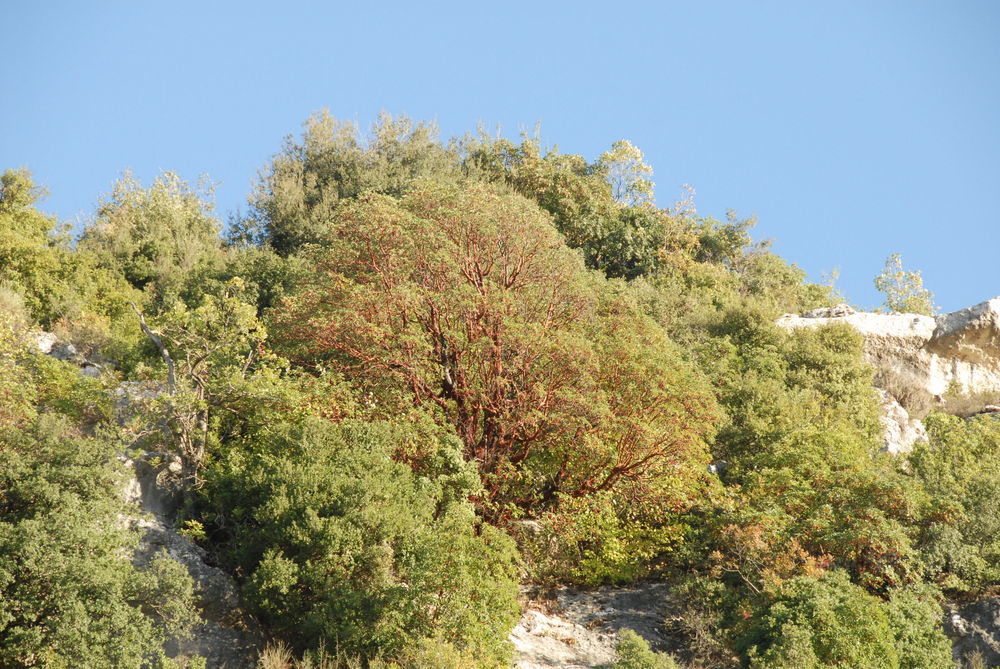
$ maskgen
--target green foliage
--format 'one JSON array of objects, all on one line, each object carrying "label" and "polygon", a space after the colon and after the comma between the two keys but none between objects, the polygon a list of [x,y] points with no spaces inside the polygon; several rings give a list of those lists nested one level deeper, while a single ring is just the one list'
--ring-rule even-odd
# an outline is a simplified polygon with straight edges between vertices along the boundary
[{"label": "green foliage", "polygon": [[953,666],[950,642],[942,631],[939,593],[927,586],[912,586],[894,591],[889,601],[880,601],[851,583],[843,572],[835,571],[817,578],[799,577],[782,586],[762,613],[755,617],[749,631],[738,645],[745,651],[751,667],[899,667],[903,669],[945,669]]},{"label": "green foliage", "polygon": [[882,307],[883,311],[898,313],[913,313],[933,316],[936,309],[933,304],[933,294],[924,288],[920,271],[904,271],[900,254],[892,254],[887,259],[883,271],[874,278],[875,287],[886,295],[886,299]]},{"label": "green foliage", "polygon": [[[106,435],[111,402],[98,381],[82,377],[74,366],[31,351],[26,333],[11,324],[7,314],[0,314],[0,571],[0,664],[5,666],[80,667],[128,667],[157,665],[163,661],[162,646],[165,636],[182,634],[196,621],[191,581],[184,567],[163,556],[139,570],[123,557],[134,548],[137,537],[123,526],[122,476],[113,457],[122,445]],[[94,431],[99,437],[80,436]]]},{"label": "green foliage", "polygon": [[0,428],[17,427],[27,424],[35,415],[35,404],[37,400],[37,389],[32,381],[30,371],[25,365],[28,354],[26,350],[29,345],[27,332],[24,324],[17,319],[15,315],[0,310]]},{"label": "green foliage", "polygon": [[611,186],[612,194],[615,200],[631,207],[643,204],[652,204],[654,197],[654,184],[651,180],[653,169],[645,163],[642,151],[626,139],[615,141],[609,151],[601,155],[597,163],[604,172],[605,177]]},{"label": "green foliage", "polygon": [[480,138],[468,148],[466,167],[474,178],[505,183],[552,215],[554,223],[570,247],[581,249],[588,267],[602,270],[610,277],[632,278],[655,272],[659,266],[659,254],[670,228],[677,224],[672,215],[653,206],[652,169],[644,163],[641,151],[626,140],[620,140],[595,163],[588,163],[581,155],[561,154],[556,148],[543,153],[538,139],[525,137],[519,145],[503,139]]},{"label": "green foliage", "polygon": [[181,455],[184,481],[195,486],[199,470],[208,453],[214,433],[212,427],[220,427],[216,418],[225,419],[234,412],[245,422],[252,420],[253,415],[282,402],[281,385],[274,372],[282,362],[263,346],[268,334],[256,316],[256,308],[246,301],[244,282],[237,277],[227,282],[220,295],[206,294],[196,308],[189,308],[181,301],[152,321],[157,330],[151,329],[140,315],[140,325],[161,354],[165,367],[165,393],[150,404],[149,409],[169,430],[152,432],[153,439],[169,434],[167,446]]},{"label": "green foliage", "polygon": [[615,216],[608,220],[602,235],[597,239],[590,241],[584,249],[587,265],[602,270],[608,277],[632,280],[640,276],[652,275],[659,270],[661,263],[661,251],[669,229],[676,224],[676,219],[667,213],[649,206],[622,207]]},{"label": "green foliage", "polygon": [[107,422],[111,417],[111,400],[100,381],[82,376],[75,366],[44,355],[36,350],[33,341],[35,335],[26,329],[23,323],[17,323],[10,314],[0,312],[0,428],[15,428],[29,424],[40,413],[57,413],[68,417],[77,423],[92,425]]},{"label": "green foliage", "polygon": [[523,551],[531,564],[531,574],[537,578],[556,582],[565,581],[590,585],[631,582],[646,576],[684,542],[686,528],[672,500],[666,503],[645,491],[623,492],[604,491],[580,497],[560,496],[556,505],[540,517],[542,525],[539,535],[525,537]]},{"label": "green foliage", "polygon": [[102,380],[87,377],[80,374],[79,368],[72,364],[55,359],[32,351],[23,361],[26,370],[30,372],[35,388],[36,408],[42,411],[58,413],[67,416],[75,422],[87,426],[109,424],[113,416],[112,398]]},{"label": "green foliage", "polygon": [[459,650],[451,643],[445,640],[437,638],[425,638],[419,640],[411,647],[395,662],[381,664],[387,669],[423,669],[431,666],[437,669],[463,669],[482,666],[489,666],[489,661],[483,662],[467,650]]},{"label": "green foliage", "polygon": [[656,653],[651,650],[646,640],[630,629],[623,629],[618,632],[618,639],[615,646],[617,657],[611,669],[676,669],[677,665],[667,653]]},{"label": "green foliage", "polygon": [[[716,247],[730,250],[699,258],[698,243],[685,252],[689,265],[680,262],[654,282],[633,284],[650,313],[671,324],[672,331],[696,350],[699,362],[712,379],[726,416],[713,446],[724,488],[699,503],[697,515],[683,517],[689,524],[688,538],[674,559],[695,574],[684,600],[683,623],[678,628],[694,655],[710,665],[730,666],[727,651],[746,630],[748,617],[762,614],[769,595],[797,578],[817,579],[833,567],[839,567],[865,589],[882,593],[921,577],[921,559],[914,545],[914,527],[921,515],[923,494],[885,458],[872,458],[880,444],[881,426],[869,368],[861,362],[861,339],[851,328],[819,328],[785,333],[774,325],[778,306],[820,297],[803,290],[798,273],[770,254],[744,252],[738,243]],[[791,630],[782,645],[786,666],[810,666],[814,652],[803,630]],[[688,296],[672,304],[663,299],[668,286],[681,286]],[[679,304],[688,311],[677,315]]]},{"label": "green foliage", "polygon": [[47,308],[56,299],[51,284],[52,276],[58,273],[62,260],[60,248],[64,241],[55,234],[55,220],[39,212],[33,205],[44,195],[44,190],[36,187],[29,172],[25,169],[15,170],[6,170],[0,177],[0,279],[6,289],[18,294],[20,299],[35,317],[47,316]]},{"label": "green foliage", "polygon": [[262,174],[260,182],[251,198],[251,217],[237,226],[234,237],[252,243],[265,243],[283,257],[296,252],[306,244],[327,242],[331,231],[328,223],[340,201],[354,199],[364,193],[373,192],[399,197],[416,180],[428,177],[445,178],[457,173],[457,154],[439,143],[435,125],[428,123],[416,123],[405,117],[394,118],[384,112],[373,125],[369,137],[361,137],[356,123],[336,121],[326,110],[307,119],[301,143],[288,138],[283,148]]},{"label": "green foliage", "polygon": [[777,594],[773,602],[755,619],[750,631],[739,645],[752,668],[814,669],[821,667],[839,667],[891,669],[899,666],[899,656],[887,615],[878,600],[850,582],[846,574],[835,571],[819,578],[799,577],[788,582]]},{"label": "green foliage", "polygon": [[128,172],[116,183],[110,195],[100,203],[95,220],[84,229],[79,242],[80,249],[94,254],[103,266],[118,272],[136,289],[145,291],[158,304],[169,305],[181,298],[195,304],[205,290],[206,282],[221,269],[222,257],[219,222],[212,215],[211,190],[207,185],[200,191],[193,189],[174,172],[162,172],[147,189]]},{"label": "green foliage", "polygon": [[730,419],[717,440],[718,453],[726,462],[723,481],[740,486],[708,527],[714,527],[714,557],[708,563],[760,591],[770,579],[780,580],[831,563],[844,567],[864,585],[876,590],[908,583],[916,577],[919,567],[907,528],[916,518],[918,501],[904,477],[871,457],[879,446],[878,404],[871,388],[871,370],[860,362],[860,337],[848,327],[829,327],[784,333],[759,315],[745,310],[728,314],[718,331],[732,344],[724,364],[714,361],[721,387],[720,397]]},{"label": "green foliage", "polygon": [[[210,471],[206,490],[216,518],[225,520],[227,554],[249,578],[244,591],[261,616],[296,645],[318,647],[319,643],[366,656],[403,656],[427,639],[438,639],[474,656],[482,666],[501,666],[510,659],[506,638],[517,617],[514,553],[511,539],[491,526],[476,523],[470,506],[446,491],[457,479],[440,480],[419,476],[389,457],[402,445],[398,428],[389,425],[350,423],[339,426],[313,420],[276,430],[258,454],[234,453]],[[476,491],[466,488],[463,498]]]},{"label": "green foliage", "polygon": [[712,575],[702,575],[695,573],[688,573],[679,579],[671,593],[679,607],[677,616],[665,622],[673,637],[683,642],[687,654],[706,666],[719,667],[739,667],[739,659],[733,648],[733,642],[746,627],[751,612],[759,603],[756,597],[747,596],[745,592]]},{"label": "green foliage", "polygon": [[29,429],[0,435],[0,663],[6,666],[77,667],[133,667],[162,662],[162,645],[165,635],[182,633],[195,619],[191,582],[184,568],[169,558],[157,558],[147,570],[137,570],[122,555],[134,546],[135,537],[121,526],[120,475],[111,465],[114,446],[105,440],[73,438],[65,422],[43,415]]},{"label": "green foliage", "polygon": [[697,262],[721,265],[732,270],[740,270],[744,261],[748,256],[747,251],[751,245],[749,230],[757,223],[755,218],[739,220],[734,212],[728,212],[727,221],[723,223],[713,218],[704,218],[697,221],[697,242],[693,255]]},{"label": "green foliage", "polygon": [[53,219],[40,213],[33,205],[43,192],[33,184],[30,174],[26,170],[8,171],[0,179],[0,289],[3,305],[21,321],[35,321],[57,333],[63,341],[81,343],[80,350],[98,360],[97,352],[122,360],[130,356],[137,340],[135,334],[120,327],[120,319],[128,308],[128,301],[140,299],[123,279],[113,272],[98,267],[93,256],[69,249],[67,237]]},{"label": "green foliage", "polygon": [[611,187],[601,166],[587,162],[582,156],[560,153],[555,149],[543,153],[539,140],[525,137],[519,145],[505,139],[489,140],[481,139],[478,146],[471,147],[467,161],[473,173],[485,181],[498,181],[510,185],[516,192],[533,201],[552,216],[556,227],[564,236],[568,245],[574,248],[587,248],[603,237],[606,225],[615,215],[620,205],[613,199]]},{"label": "green foliage", "polygon": [[909,457],[910,467],[926,494],[923,526],[918,541],[927,577],[947,588],[959,591],[977,592],[989,585],[1000,583],[1000,422],[988,416],[966,419],[933,412],[926,420],[930,442],[917,444]]},{"label": "green foliage", "polygon": [[834,303],[830,287],[805,283],[805,272],[766,250],[766,245],[751,245],[747,231],[754,221],[730,217],[725,224],[708,218],[673,217],[667,229],[667,239],[659,254],[660,271],[645,281],[635,282],[647,312],[668,329],[675,339],[697,349],[704,349],[705,364],[711,366],[727,357],[719,349],[729,343],[719,337],[734,326],[723,323],[731,313],[747,312],[771,323],[784,313],[801,311]]},{"label": "green foliage", "polygon": [[304,281],[310,268],[304,259],[295,256],[283,257],[274,252],[271,248],[242,245],[234,245],[227,249],[226,266],[220,278],[228,281],[234,278],[239,278],[246,283],[246,293],[248,297],[253,296],[253,302],[257,307],[259,315],[268,309],[279,304],[284,297],[293,293],[296,286]]},{"label": "green foliage", "polygon": [[946,669],[953,667],[951,642],[944,633],[941,622],[943,614],[940,604],[940,592],[928,585],[921,584],[896,590],[884,605],[899,655],[899,669]]},{"label": "green foliage", "polygon": [[744,309],[727,312],[716,333],[732,345],[726,367],[717,366],[722,390],[721,397],[729,412],[731,422],[720,434],[721,455],[737,467],[744,456],[756,461],[772,454],[782,457],[790,456],[784,449],[801,450],[799,445],[814,438],[829,440],[843,434],[843,446],[851,451],[845,455],[856,460],[871,455],[881,430],[875,394],[871,387],[871,370],[860,361],[861,337],[849,326],[834,326],[815,329],[802,329],[786,334],[774,325],[767,314]]}]

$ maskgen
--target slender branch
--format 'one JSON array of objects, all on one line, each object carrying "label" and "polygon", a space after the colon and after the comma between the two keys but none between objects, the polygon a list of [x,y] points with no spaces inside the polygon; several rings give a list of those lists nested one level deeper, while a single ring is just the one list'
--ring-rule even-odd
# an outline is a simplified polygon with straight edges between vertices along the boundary
[{"label": "slender branch", "polygon": [[174,395],[176,386],[174,364],[169,352],[159,336],[147,326],[143,315],[133,302],[129,302],[132,308],[138,317],[143,331],[159,350],[167,366],[168,374],[168,395]]}]

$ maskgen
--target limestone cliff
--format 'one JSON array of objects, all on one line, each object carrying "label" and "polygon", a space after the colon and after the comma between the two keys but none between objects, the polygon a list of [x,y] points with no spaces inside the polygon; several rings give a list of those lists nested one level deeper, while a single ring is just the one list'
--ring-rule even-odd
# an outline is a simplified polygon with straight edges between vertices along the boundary
[{"label": "limestone cliff", "polygon": [[844,323],[856,329],[864,338],[864,354],[866,361],[876,369],[875,384],[881,391],[886,450],[893,453],[907,452],[918,441],[926,438],[920,420],[928,409],[936,406],[960,414],[971,414],[997,404],[1000,397],[1000,296],[968,308],[935,317],[915,314],[889,314],[857,312],[845,305],[817,310],[801,315],[787,314],[776,322],[779,326],[789,330],[806,327],[817,327],[833,323]]}]

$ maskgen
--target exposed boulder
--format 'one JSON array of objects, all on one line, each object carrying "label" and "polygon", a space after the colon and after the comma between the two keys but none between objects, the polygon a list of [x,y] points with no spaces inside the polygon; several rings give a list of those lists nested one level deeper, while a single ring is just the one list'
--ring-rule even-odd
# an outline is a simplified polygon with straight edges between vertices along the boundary
[{"label": "exposed boulder", "polygon": [[904,407],[886,390],[877,387],[882,406],[881,420],[884,427],[883,439],[884,443],[884,451],[894,455],[909,452],[917,442],[927,441],[927,433],[922,421],[911,417]]},{"label": "exposed boulder", "polygon": [[969,308],[936,317],[914,314],[890,314],[855,312],[845,305],[812,311],[803,316],[787,314],[776,323],[787,330],[838,323],[850,325],[864,337],[864,357],[876,370],[875,385],[890,395],[883,398],[886,428],[886,449],[892,452],[907,452],[922,436],[923,428],[917,419],[935,405],[957,413],[972,414],[1000,399],[1000,298],[995,298]]},{"label": "exposed boulder", "polygon": [[68,342],[57,343],[49,349],[48,354],[57,359],[78,364],[83,360],[74,344]]},{"label": "exposed boulder", "polygon": [[616,660],[615,646],[618,632],[625,628],[633,629],[648,642],[653,650],[667,650],[668,640],[664,624],[673,607],[668,584],[648,584],[632,587],[603,587],[590,590],[563,588],[529,599],[520,621],[510,636],[516,650],[515,665],[518,669],[547,669],[555,667],[577,669],[605,666]]},{"label": "exposed boulder", "polygon": [[60,341],[56,334],[44,331],[33,331],[32,336],[35,349],[41,353],[48,355],[56,359],[76,365],[84,376],[92,378],[100,378],[106,366],[111,366],[106,361],[99,363],[91,360],[81,354],[76,345],[70,342]]},{"label": "exposed boulder", "polygon": [[1000,375],[1000,297],[967,308],[941,316],[936,319],[936,327],[927,349],[938,356],[955,358],[969,365],[967,383],[975,388],[981,385],[991,390],[996,386],[995,378]]},{"label": "exposed boulder", "polygon": [[35,345],[40,352],[44,354],[50,354],[57,342],[57,338],[55,334],[43,331],[34,333]]}]

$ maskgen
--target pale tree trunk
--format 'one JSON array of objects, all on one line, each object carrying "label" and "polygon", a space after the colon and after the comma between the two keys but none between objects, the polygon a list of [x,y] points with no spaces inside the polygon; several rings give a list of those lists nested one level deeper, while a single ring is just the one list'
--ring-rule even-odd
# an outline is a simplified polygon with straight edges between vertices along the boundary
[{"label": "pale tree trunk", "polygon": [[[169,351],[159,334],[149,328],[141,312],[132,304],[133,309],[139,318],[142,330],[159,351],[167,367],[167,420],[176,443],[177,450],[181,458],[182,489],[185,500],[190,500],[193,491],[198,485],[198,474],[205,455],[209,425],[209,413],[207,408],[187,409],[178,405],[175,364]],[[200,405],[206,393],[203,384],[197,383],[196,398]]]}]

